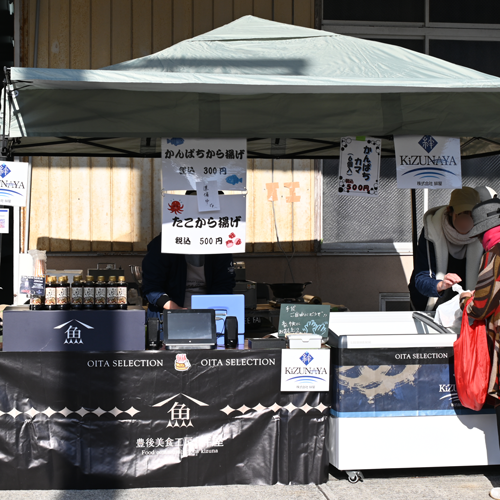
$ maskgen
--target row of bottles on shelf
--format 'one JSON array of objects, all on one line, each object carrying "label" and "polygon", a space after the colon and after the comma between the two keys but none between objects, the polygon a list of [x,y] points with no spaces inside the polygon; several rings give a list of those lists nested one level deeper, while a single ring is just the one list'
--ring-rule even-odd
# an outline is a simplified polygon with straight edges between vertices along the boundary
[{"label": "row of bottles on shelf", "polygon": [[110,276],[107,283],[104,276],[99,276],[97,282],[94,281],[94,276],[88,275],[84,281],[82,276],[74,276],[71,286],[66,275],[57,277],[53,276],[47,276],[45,288],[45,296],[32,295],[30,299],[30,309],[35,310],[64,310],[73,309],[77,310],[88,309],[127,309],[127,297],[128,287],[124,276]]}]

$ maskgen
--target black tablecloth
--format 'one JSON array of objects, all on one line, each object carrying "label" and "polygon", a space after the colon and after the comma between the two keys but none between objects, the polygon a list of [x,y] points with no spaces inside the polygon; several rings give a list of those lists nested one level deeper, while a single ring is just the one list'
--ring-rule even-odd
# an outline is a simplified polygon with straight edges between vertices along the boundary
[{"label": "black tablecloth", "polygon": [[294,483],[301,484],[327,482],[328,456],[325,447],[328,419],[329,393],[280,393],[281,351],[187,351],[182,352],[151,351],[110,353],[0,353],[0,380],[2,385],[0,407],[0,489],[83,489],[94,488]]}]

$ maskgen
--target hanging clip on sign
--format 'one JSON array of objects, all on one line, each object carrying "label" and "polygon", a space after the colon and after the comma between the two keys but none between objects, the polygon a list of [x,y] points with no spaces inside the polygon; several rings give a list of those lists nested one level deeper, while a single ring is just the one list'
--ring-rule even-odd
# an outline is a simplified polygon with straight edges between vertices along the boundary
[{"label": "hanging clip on sign", "polygon": [[246,139],[218,139],[162,138],[162,190],[196,190],[196,183],[202,181],[216,181],[218,190],[245,191],[246,187],[247,156],[246,149]]},{"label": "hanging clip on sign", "polygon": [[18,206],[22,207],[26,206],[27,191],[29,164],[24,162],[0,162],[0,205]]},{"label": "hanging clip on sign", "polygon": [[421,188],[436,189],[457,189],[462,187],[460,144],[459,138],[425,135],[427,136],[406,136],[394,137],[396,159],[397,181],[398,188],[404,188],[417,189]]},{"label": "hanging clip on sign", "polygon": [[378,194],[379,173],[381,149],[381,140],[362,136],[364,137],[345,137],[341,138],[341,145],[339,171],[339,183],[338,192],[342,195],[372,197]]}]

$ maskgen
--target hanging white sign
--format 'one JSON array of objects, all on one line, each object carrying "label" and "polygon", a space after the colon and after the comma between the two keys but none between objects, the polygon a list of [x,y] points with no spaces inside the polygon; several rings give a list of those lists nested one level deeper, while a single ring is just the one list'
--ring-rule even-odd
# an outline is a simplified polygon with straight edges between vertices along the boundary
[{"label": "hanging white sign", "polygon": [[245,252],[246,234],[246,195],[223,195],[219,197],[220,205],[220,210],[216,212],[199,212],[198,207],[198,200],[196,196],[166,194],[163,198],[162,241],[162,253],[189,254],[208,254],[241,253]]},{"label": "hanging white sign", "polygon": [[196,190],[196,182],[207,181],[216,181],[218,190],[246,191],[247,154],[246,149],[246,139],[204,139],[182,138],[162,138],[162,189],[167,191],[178,190]]},{"label": "hanging white sign", "polygon": [[338,191],[340,195],[356,196],[373,197],[378,195],[379,173],[380,168],[381,140],[369,137],[341,137],[339,172],[339,182]]},{"label": "hanging white sign", "polygon": [[427,136],[406,136],[394,137],[396,161],[397,183],[398,188],[406,188],[417,189],[421,188],[436,189],[456,189],[462,187],[460,144],[459,138],[425,135]]},{"label": "hanging white sign", "polygon": [[0,205],[18,206],[22,207],[26,206],[29,165],[29,163],[23,162],[12,162],[7,161],[3,162],[0,162]]},{"label": "hanging white sign", "polygon": [[282,349],[281,378],[281,391],[284,392],[328,391],[330,379],[330,349],[310,349],[306,350],[298,349]]}]

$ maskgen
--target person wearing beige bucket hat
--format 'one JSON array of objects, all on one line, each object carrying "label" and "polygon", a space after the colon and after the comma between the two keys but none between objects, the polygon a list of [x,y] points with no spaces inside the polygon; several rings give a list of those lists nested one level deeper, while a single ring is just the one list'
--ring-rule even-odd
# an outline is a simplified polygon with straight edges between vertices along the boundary
[{"label": "person wearing beige bucket hat", "polygon": [[[500,392],[499,377],[500,369],[499,365],[500,339],[500,201],[497,197],[483,202],[475,206],[472,211],[472,216],[474,225],[468,236],[481,242],[485,252],[483,257],[477,282],[474,292],[463,292],[460,297],[461,308],[466,307],[469,318],[485,321],[489,340],[488,344],[492,363],[489,378],[487,403],[495,407],[498,431],[500,437]],[[500,487],[495,487],[490,492],[490,497],[500,500]],[[467,303],[467,300],[472,296],[473,300]]]},{"label": "person wearing beige bucket hat", "polygon": [[464,289],[471,289],[475,287],[483,249],[480,242],[475,238],[469,238],[469,233],[474,225],[471,214],[473,207],[481,201],[479,193],[470,186],[452,191],[448,205],[430,209],[424,216],[424,226],[420,236],[415,257],[415,266],[410,280],[409,287],[411,302],[414,310],[434,310],[438,305],[451,299],[455,293],[451,288],[456,283],[461,283]]}]

